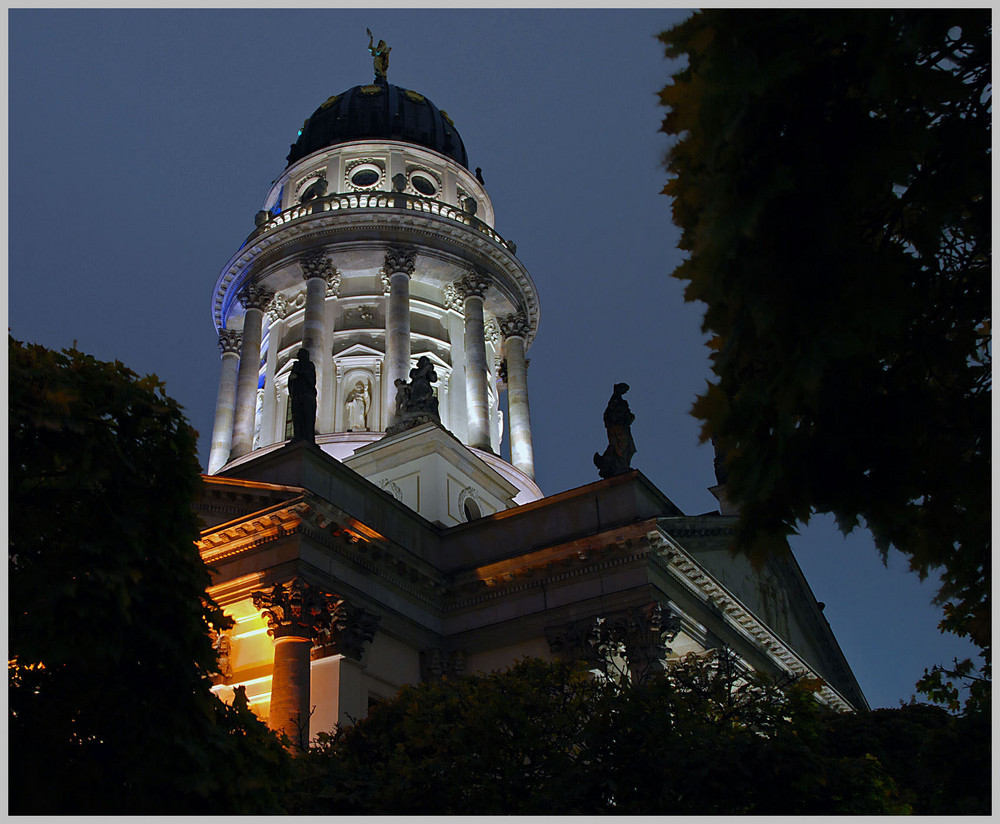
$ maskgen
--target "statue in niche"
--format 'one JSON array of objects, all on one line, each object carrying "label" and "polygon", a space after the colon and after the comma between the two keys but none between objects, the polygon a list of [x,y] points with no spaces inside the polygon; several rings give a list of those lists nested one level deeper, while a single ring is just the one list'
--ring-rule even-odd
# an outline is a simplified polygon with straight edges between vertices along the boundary
[{"label": "statue in niche", "polygon": [[421,356],[415,367],[411,369],[409,375],[410,379],[409,383],[400,379],[394,380],[397,391],[395,413],[396,423],[386,429],[388,435],[394,434],[427,422],[432,422],[440,425],[440,418],[438,408],[438,400],[434,393],[432,385],[438,380],[433,364],[427,356]]},{"label": "statue in niche", "polygon": [[387,80],[388,62],[388,57],[391,47],[387,46],[384,40],[380,40],[377,46],[374,45],[373,35],[370,29],[365,29],[369,36],[370,40],[368,49],[373,58],[373,63],[376,82],[380,79]]},{"label": "statue in niche", "polygon": [[595,453],[593,459],[601,478],[607,478],[627,472],[631,470],[630,461],[636,450],[631,431],[631,425],[635,418],[623,396],[630,389],[627,383],[616,383],[603,416],[609,443],[603,455]]},{"label": "statue in niche", "polygon": [[369,429],[367,416],[371,403],[371,395],[368,383],[363,380],[358,380],[346,398],[347,427],[348,431],[361,431]]},{"label": "statue in niche", "polygon": [[289,401],[291,405],[292,421],[292,440],[305,440],[315,444],[315,423],[317,406],[315,365],[311,362],[308,350],[300,347],[289,376]]}]

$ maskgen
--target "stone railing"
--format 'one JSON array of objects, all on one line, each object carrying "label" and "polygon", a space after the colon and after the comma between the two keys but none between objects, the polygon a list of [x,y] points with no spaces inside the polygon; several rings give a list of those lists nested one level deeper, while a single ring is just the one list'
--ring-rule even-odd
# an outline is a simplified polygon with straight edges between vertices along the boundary
[{"label": "stone railing", "polygon": [[403,210],[434,215],[461,223],[485,235],[509,250],[512,254],[516,254],[516,244],[500,236],[493,228],[473,215],[459,208],[437,200],[407,194],[383,192],[337,194],[315,199],[307,203],[297,205],[272,216],[264,217],[265,213],[260,213],[263,219],[244,242],[243,247],[259,236],[288,222],[328,212],[361,209],[382,209]]}]

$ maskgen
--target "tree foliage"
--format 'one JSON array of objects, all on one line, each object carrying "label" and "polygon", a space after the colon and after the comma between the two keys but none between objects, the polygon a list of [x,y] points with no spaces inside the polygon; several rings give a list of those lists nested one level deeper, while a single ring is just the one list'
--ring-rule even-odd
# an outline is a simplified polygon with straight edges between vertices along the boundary
[{"label": "tree foliage", "polygon": [[206,593],[210,578],[194,544],[199,532],[192,506],[200,479],[195,450],[196,434],[155,376],[139,378],[120,363],[104,363],[73,349],[61,353],[9,339],[9,682],[10,812],[18,813],[131,814],[281,811],[272,783],[289,769],[283,749],[241,700],[228,708],[209,691],[216,660],[207,632],[228,622]]},{"label": "tree foliage", "polygon": [[396,698],[373,708],[366,719],[326,737],[301,761],[304,776],[291,798],[291,811],[300,814],[685,814],[763,814],[884,813],[905,811],[892,780],[876,759],[863,752],[829,754],[822,745],[822,717],[806,684],[781,687],[724,663],[733,661],[726,653],[706,659],[692,658],[662,674],[636,683],[607,681],[565,665],[527,659],[505,672],[405,687]]},{"label": "tree foliage", "polygon": [[941,628],[970,638],[983,650],[990,645],[990,536],[991,10],[707,10],[660,35],[669,56],[687,59],[660,96],[668,110],[662,130],[675,137],[667,162],[674,215],[688,257],[673,274],[687,282],[686,298],[704,303],[715,377],[693,410],[723,455],[728,496],[741,505],[738,544],[752,555],[780,549],[789,535],[814,512],[832,512],[845,533],[864,523],[883,555],[896,546],[920,575],[940,569]]}]

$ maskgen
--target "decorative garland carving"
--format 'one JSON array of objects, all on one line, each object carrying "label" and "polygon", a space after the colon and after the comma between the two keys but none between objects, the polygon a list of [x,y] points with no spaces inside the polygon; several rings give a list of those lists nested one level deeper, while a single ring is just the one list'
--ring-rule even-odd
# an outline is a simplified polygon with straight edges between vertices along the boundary
[{"label": "decorative garland carving", "polygon": [[219,349],[221,354],[234,353],[239,354],[242,341],[242,332],[235,330],[225,330],[219,331],[218,343]]},{"label": "decorative garland carving", "polygon": [[489,316],[484,324],[484,337],[487,342],[492,344],[495,350],[499,349],[501,337],[501,333],[500,328],[495,318]]},{"label": "decorative garland carving", "polygon": [[464,314],[464,300],[462,296],[459,292],[454,283],[448,283],[444,288],[443,292],[445,309],[454,311],[460,314]]},{"label": "decorative garland carving", "polygon": [[268,305],[266,311],[272,323],[285,318],[289,312],[289,308],[287,299],[282,293],[276,293]]},{"label": "decorative garland carving", "polygon": [[379,487],[393,496],[398,501],[402,502],[402,493],[400,487],[395,483],[388,479],[384,479],[379,483]]}]

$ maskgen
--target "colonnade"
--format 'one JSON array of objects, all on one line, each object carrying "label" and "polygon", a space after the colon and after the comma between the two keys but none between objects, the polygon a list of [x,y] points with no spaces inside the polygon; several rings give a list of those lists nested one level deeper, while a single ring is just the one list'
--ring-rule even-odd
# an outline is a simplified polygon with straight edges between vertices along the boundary
[{"label": "colonnade", "polygon": [[[229,462],[252,450],[264,312],[275,297],[272,291],[250,283],[237,296],[245,309],[243,332],[223,330],[219,336],[222,365],[208,470],[211,475]],[[485,336],[484,302],[491,284],[488,275],[474,269],[452,284],[463,301],[466,404],[469,446],[491,452],[489,374]],[[410,280],[415,270],[416,249],[390,248],[386,251],[383,272],[389,284],[385,328],[385,364],[384,419],[395,424],[395,380],[408,380],[411,354],[410,310]],[[499,319],[507,377],[511,463],[528,476],[534,478],[524,343],[529,327],[526,315],[521,312]],[[339,277],[329,258],[320,253],[312,253],[299,259],[306,286],[302,344],[317,367],[317,396],[323,398],[324,384],[330,382],[329,354],[325,339],[325,301],[339,286]]]}]

